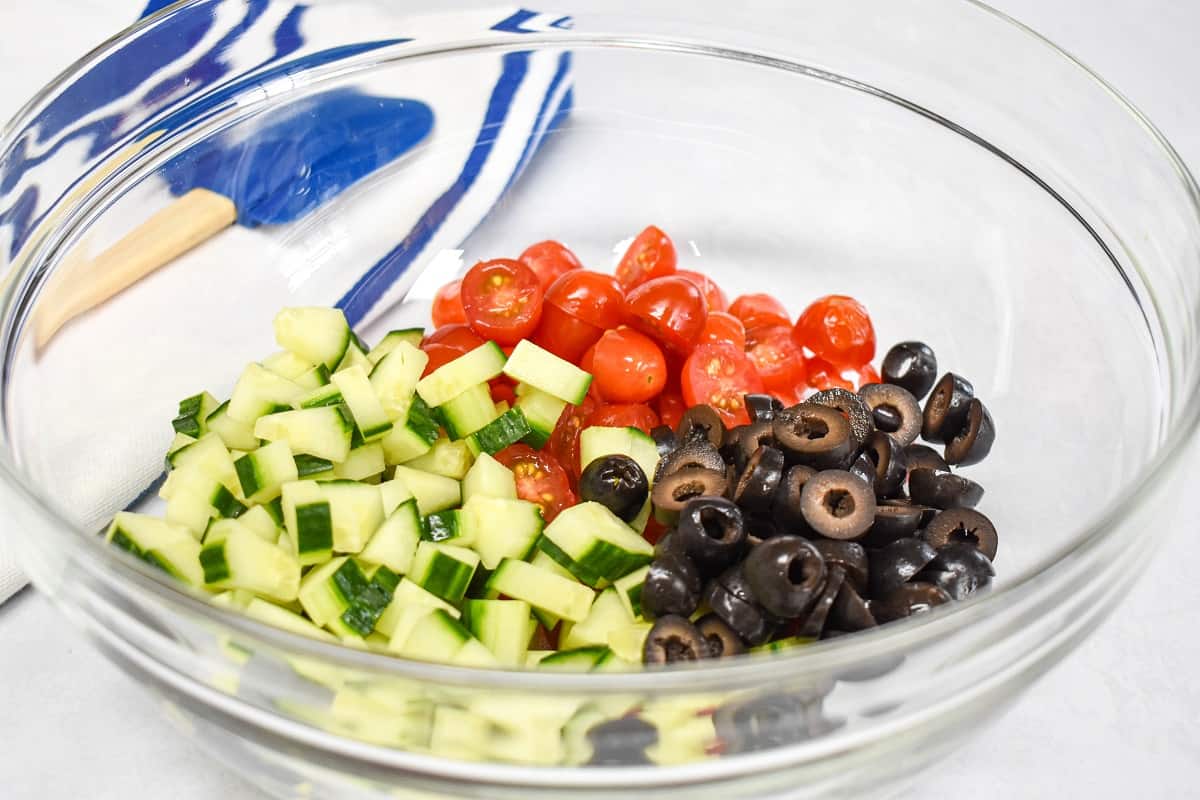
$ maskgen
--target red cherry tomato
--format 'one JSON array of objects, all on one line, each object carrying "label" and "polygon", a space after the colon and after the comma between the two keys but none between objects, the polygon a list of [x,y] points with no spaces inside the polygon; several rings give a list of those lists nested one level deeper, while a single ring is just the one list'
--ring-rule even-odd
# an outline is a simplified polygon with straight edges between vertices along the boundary
[{"label": "red cherry tomato", "polygon": [[872,383],[882,383],[882,378],[873,366],[868,362],[858,370],[858,375],[856,384],[856,389],[861,389],[864,385]]},{"label": "red cherry tomato", "polygon": [[643,532],[643,536],[650,544],[656,544],[661,539],[668,529],[652,515],[648,519],[645,530]]},{"label": "red cherry tomato", "polygon": [[550,302],[544,302],[541,320],[537,329],[533,336],[533,341],[541,347],[570,362],[577,363],[584,352],[601,337],[603,330],[567,312]]},{"label": "red cherry tomato", "polygon": [[437,344],[421,347],[429,358],[421,377],[426,376],[445,364],[456,359],[469,350]]},{"label": "red cherry tomato", "polygon": [[582,264],[573,252],[557,241],[547,240],[530,246],[519,256],[519,260],[531,269],[538,278],[544,291],[559,277],[566,272],[582,268]]},{"label": "red cherry tomato", "polygon": [[433,301],[431,315],[434,326],[438,328],[451,324],[465,324],[467,320],[461,296],[461,280],[455,280],[446,284],[438,290]]},{"label": "red cherry tomato", "polygon": [[765,325],[780,325],[791,326],[791,320],[785,307],[776,299],[766,294],[749,294],[740,296],[733,301],[729,308],[729,312],[740,319],[747,330]]},{"label": "red cherry tomato", "polygon": [[571,477],[573,482],[577,482],[581,472],[579,449],[580,434],[587,421],[598,404],[591,396],[587,396],[579,406],[568,404],[564,409],[546,446],[550,453],[554,455]]},{"label": "red cherry tomato", "polygon": [[792,340],[790,328],[781,324],[752,329],[747,335],[746,354],[754,365],[768,392],[794,392],[796,388],[805,386],[806,377],[803,352]]},{"label": "red cherry tomato", "polygon": [[727,312],[710,310],[708,315],[698,343],[720,343],[729,344],[738,349],[745,349],[746,343],[746,331],[741,321]]},{"label": "red cherry tomato", "polygon": [[792,333],[797,344],[807,348],[818,357],[839,368],[858,368],[872,360],[875,353],[876,338],[869,315],[865,307],[854,298],[838,295],[829,295],[813,302],[800,315]]},{"label": "red cherry tomato", "polygon": [[509,380],[502,378],[497,378],[489,382],[489,388],[492,400],[496,403],[503,402],[507,402],[510,408],[514,403],[516,398],[514,385]]},{"label": "red cherry tomato", "polygon": [[485,343],[484,339],[477,334],[465,323],[457,323],[441,326],[423,338],[421,345],[422,349],[432,345],[441,345],[459,349],[465,353]]},{"label": "red cherry tomato", "polygon": [[661,423],[675,429],[678,425],[687,409],[687,405],[679,392],[663,392],[657,400],[657,408]]},{"label": "red cherry tomato", "polygon": [[515,444],[495,454],[495,458],[514,472],[518,497],[537,504],[541,507],[545,521],[550,523],[562,510],[576,503],[567,474],[556,458],[548,452],[538,452],[523,444]]},{"label": "red cherry tomato", "polygon": [[630,404],[608,404],[599,406],[590,416],[587,423],[588,426],[618,427],[635,427],[648,434],[655,427],[660,423],[658,415],[647,405],[640,403]]},{"label": "red cherry tomato", "polygon": [[707,309],[710,313],[716,311],[726,311],[728,307],[728,301],[723,291],[712,279],[701,273],[688,270],[678,270],[676,274],[693,282],[700,289],[705,300]]},{"label": "red cherry tomato", "polygon": [[670,275],[676,272],[677,258],[675,248],[670,238],[660,229],[654,226],[649,226],[638,235],[622,257],[615,274],[617,281],[624,290],[628,291],[652,279]]},{"label": "red cherry tomato", "polygon": [[602,330],[616,327],[624,321],[624,293],[612,276],[586,270],[571,270],[558,278],[545,293],[545,303],[550,304],[567,313]]},{"label": "red cherry tomato", "polygon": [[627,306],[630,316],[630,324],[653,338],[668,350],[679,355],[687,355],[698,340],[707,320],[707,312],[701,292],[695,285],[686,279],[672,276],[651,280],[634,289],[627,297]]},{"label": "red cherry tomato", "polygon": [[591,372],[600,394],[608,400],[620,403],[641,403],[651,399],[661,393],[667,381],[667,369],[664,356],[657,344],[648,337],[632,329],[623,326],[617,329],[605,332],[592,348]]},{"label": "red cherry tomato", "polygon": [[821,358],[806,358],[805,365],[807,375],[806,380],[809,386],[818,391],[822,391],[833,388],[842,388],[853,392],[855,388],[852,382],[844,379],[838,369]]},{"label": "red cherry tomato", "polygon": [[728,345],[718,344],[705,344],[696,348],[685,364],[682,378],[684,399],[688,405],[707,404],[713,407],[725,420],[728,425],[748,424],[749,419],[744,402],[744,395],[748,393],[760,393],[764,391],[764,386],[753,365],[744,353]]},{"label": "red cherry tomato", "polygon": [[530,335],[536,328],[541,315],[543,292],[536,275],[521,262],[505,259],[498,259],[475,264],[463,278],[461,295],[468,323],[478,335],[501,344],[514,344]]}]

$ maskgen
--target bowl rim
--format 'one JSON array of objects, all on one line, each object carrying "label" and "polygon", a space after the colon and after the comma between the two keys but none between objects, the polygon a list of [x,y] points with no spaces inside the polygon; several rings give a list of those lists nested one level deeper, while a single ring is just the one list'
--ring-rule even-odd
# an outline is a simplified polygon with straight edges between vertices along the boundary
[{"label": "bowl rim", "polygon": [[[701,662],[627,673],[565,673],[466,667],[418,661],[318,640],[266,624],[237,611],[207,602],[202,595],[125,553],[104,545],[100,538],[66,520],[24,474],[7,439],[0,446],[0,479],[58,533],[68,535],[73,545],[93,548],[96,560],[81,558],[81,567],[107,578],[106,566],[114,566],[121,577],[191,612],[281,650],[303,653],[348,668],[444,684],[545,692],[699,692],[711,685],[737,686],[737,680],[765,680],[785,669],[790,676],[830,674],[873,658],[887,657],[947,635],[983,617],[998,616],[1032,592],[1055,581],[1115,535],[1118,527],[1142,507],[1148,488],[1176,468],[1200,425],[1200,387],[1193,386],[1176,418],[1167,420],[1166,435],[1152,456],[1089,524],[1014,580],[980,595],[859,635],[818,642],[792,653],[781,652],[768,659],[743,658],[722,662]],[[1073,65],[1083,77],[1103,89],[1119,108],[1135,120],[1175,172],[1191,202],[1192,214],[1200,227],[1200,187],[1179,154],[1157,127],[1124,95],[1076,57],[1025,24],[979,0],[953,0],[1006,24]],[[218,0],[179,0],[113,35],[66,68],[28,100],[0,130],[0,154],[9,151],[18,133],[26,129],[42,103],[93,65],[139,33],[169,17]],[[457,50],[459,43],[448,41],[418,55]],[[7,281],[4,302],[9,307],[19,281]],[[860,83],[829,70],[814,70],[855,85]],[[28,267],[18,258],[10,269],[9,277]],[[551,37],[539,35],[523,40],[531,44],[553,41]],[[901,97],[862,83],[884,99]],[[696,53],[715,50],[710,43],[697,46]],[[988,141],[962,128],[978,144]],[[586,42],[575,34],[568,41]],[[778,60],[804,67],[800,61]]]}]

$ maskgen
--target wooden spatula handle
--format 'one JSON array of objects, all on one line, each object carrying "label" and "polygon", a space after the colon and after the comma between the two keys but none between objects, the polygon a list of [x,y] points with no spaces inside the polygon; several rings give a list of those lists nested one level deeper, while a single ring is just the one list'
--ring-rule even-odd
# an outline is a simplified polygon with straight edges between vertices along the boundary
[{"label": "wooden spatula handle", "polygon": [[47,297],[47,305],[39,312],[36,333],[39,346],[43,345],[69,320],[99,305],[233,224],[237,214],[234,203],[226,197],[203,188],[197,188],[188,192],[154,215],[84,267],[64,285],[59,297]]}]

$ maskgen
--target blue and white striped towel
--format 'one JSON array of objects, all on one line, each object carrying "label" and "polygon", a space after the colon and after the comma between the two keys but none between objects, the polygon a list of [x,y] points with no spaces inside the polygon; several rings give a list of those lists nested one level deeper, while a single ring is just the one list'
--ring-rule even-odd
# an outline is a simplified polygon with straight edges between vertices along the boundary
[{"label": "blue and white striped towel", "polygon": [[[194,387],[195,375],[227,375],[233,365],[259,357],[270,345],[269,319],[283,295],[293,304],[338,304],[357,327],[368,331],[433,263],[443,272],[459,267],[458,248],[525,170],[545,135],[570,111],[572,82],[570,52],[509,51],[489,59],[443,60],[406,66],[403,95],[428,103],[436,116],[432,136],[405,164],[405,181],[384,182],[365,193],[350,192],[337,199],[337,218],[356,232],[355,252],[375,254],[354,267],[321,261],[321,240],[332,232],[303,220],[285,229],[230,229],[89,315],[85,325],[65,327],[35,365],[22,370],[39,400],[25,422],[41,432],[47,419],[78,421],[44,433],[49,439],[25,457],[28,470],[64,488],[60,509],[85,529],[98,528],[157,478],[169,432],[164,420],[175,400],[198,387],[228,393],[229,386]],[[139,91],[160,93],[176,75],[219,81],[250,68],[279,66],[278,75],[367,38],[420,45],[464,37],[464,30],[499,38],[569,26],[569,18],[514,8],[422,16],[394,16],[374,4],[331,4],[308,7],[268,0],[223,4],[196,37],[174,37],[181,51],[140,82]],[[186,296],[199,270],[211,286],[236,286],[238,310],[221,321],[220,341],[188,353],[181,375],[144,374],[127,353],[98,353],[94,341],[122,341],[133,318],[144,331],[206,331],[212,320],[187,320],[188,309],[165,307],[162,298]],[[123,104],[139,93],[128,91],[101,108],[75,110],[70,124],[47,117],[43,131],[32,131],[26,155],[32,165],[21,181],[37,187],[37,156],[83,137],[118,136]],[[89,375],[118,375],[132,388],[118,427],[99,430],[77,406],[78,391],[64,390],[60,379],[75,364],[86,364]],[[164,183],[151,181],[135,189],[118,229],[133,229],[148,209],[170,202]],[[0,538],[0,603],[24,584]],[[388,95],[398,90],[385,76],[356,86],[369,94]],[[0,218],[0,246],[18,248],[23,233]],[[273,42],[277,56],[265,65],[253,60]],[[111,243],[92,241],[93,256]],[[163,345],[187,349],[178,339]]]}]

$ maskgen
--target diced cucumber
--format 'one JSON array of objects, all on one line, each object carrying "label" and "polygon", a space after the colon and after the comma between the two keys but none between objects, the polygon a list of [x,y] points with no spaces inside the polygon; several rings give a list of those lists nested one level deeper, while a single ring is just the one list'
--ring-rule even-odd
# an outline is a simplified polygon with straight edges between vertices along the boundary
[{"label": "diced cucumber", "polygon": [[405,467],[460,480],[465,477],[471,466],[474,456],[465,441],[452,441],[446,437],[437,440],[429,451],[418,457],[404,463]]},{"label": "diced cucumber", "polygon": [[516,406],[524,415],[531,430],[525,441],[537,450],[543,447],[553,432],[567,402],[550,394],[531,388],[517,398]]},{"label": "diced cucumber", "polygon": [[181,400],[178,405],[177,415],[172,421],[172,426],[175,431],[197,438],[203,436],[207,431],[206,423],[207,419],[217,407],[218,403],[212,395],[206,391]]},{"label": "diced cucumber", "polygon": [[614,427],[592,426],[583,429],[580,435],[580,468],[584,468],[597,458],[615,454],[626,455],[639,464],[652,486],[659,459],[656,444],[652,438],[636,427]]},{"label": "diced cucumber", "polygon": [[422,608],[427,610],[442,609],[455,618],[461,615],[458,609],[424,589],[406,577],[400,580],[393,594],[393,600],[376,624],[376,630],[392,638],[394,644],[398,640],[401,645],[404,641],[396,635],[397,629],[406,608]]},{"label": "diced cucumber", "polygon": [[607,646],[590,646],[576,649],[560,650],[541,659],[537,665],[539,669],[574,672],[586,672],[591,670],[604,658],[611,652]]},{"label": "diced cucumber", "polygon": [[415,345],[407,343],[400,343],[371,369],[369,378],[372,387],[389,418],[397,422],[406,419],[417,385],[428,362],[428,356]]},{"label": "diced cucumber", "polygon": [[249,616],[267,624],[302,635],[312,638],[327,641],[335,641],[333,636],[299,615],[264,600],[255,598],[245,607],[245,613]]},{"label": "diced cucumber", "polygon": [[635,621],[620,600],[616,590],[611,587],[599,593],[590,610],[588,615],[583,621],[572,624],[565,623],[560,636],[559,648],[572,649],[598,645],[607,647],[610,632],[631,625]]},{"label": "diced cucumber", "polygon": [[393,601],[384,614],[376,624],[376,633],[389,635],[388,649],[400,653],[416,625],[423,619],[434,611],[433,607],[421,605],[407,605]]},{"label": "diced cucumber", "polygon": [[291,409],[295,401],[304,394],[305,390],[293,382],[267,370],[257,363],[251,363],[245,369],[235,385],[229,404],[227,413],[235,420],[245,423],[254,423],[259,417],[285,410]]},{"label": "diced cucumber", "polygon": [[300,566],[299,562],[260,537],[256,532],[234,520],[222,520],[221,525],[224,529],[211,543],[207,541],[199,556],[200,563],[204,571],[206,585],[212,588],[242,589],[283,603],[296,599],[300,581]]},{"label": "diced cucumber", "polygon": [[344,404],[344,398],[339,388],[331,382],[311,389],[297,399],[294,405],[299,409],[306,409],[340,405]]},{"label": "diced cucumber", "polygon": [[465,503],[469,503],[472,498],[478,496],[513,499],[517,498],[515,478],[513,472],[487,453],[481,452],[462,480],[462,493]]},{"label": "diced cucumber", "polygon": [[402,480],[394,479],[382,483],[378,486],[385,516],[388,516],[402,504],[414,497]]},{"label": "diced cucumber", "polygon": [[409,425],[395,425],[381,441],[387,463],[393,465],[410,461],[423,455],[431,449],[432,444],[437,438],[437,429],[434,430],[432,439],[428,439],[413,430]]},{"label": "diced cucumber", "polygon": [[449,663],[471,638],[469,631],[456,619],[440,608],[420,618],[398,651],[403,655],[410,658],[431,661]]},{"label": "diced cucumber", "polygon": [[529,650],[526,655],[524,666],[528,668],[534,668],[546,657],[556,652],[552,650]]},{"label": "diced cucumber", "polygon": [[273,442],[284,442],[293,453],[312,455],[338,464],[346,459],[350,450],[353,424],[342,405],[283,411],[267,415],[258,419],[254,426],[254,434],[259,438]]},{"label": "diced cucumber", "polygon": [[367,356],[367,350],[355,336],[349,344],[345,353],[342,359],[333,371],[334,374],[353,368],[361,368],[366,372],[370,370],[372,365]]},{"label": "diced cucumber", "polygon": [[449,542],[454,539],[453,544],[465,547],[469,542],[465,537],[465,527],[462,522],[462,511],[458,509],[447,509],[426,516],[421,519],[421,532],[420,537],[423,541],[436,542]]},{"label": "diced cucumber", "polygon": [[230,453],[220,437],[215,433],[208,433],[191,443],[176,450],[168,456],[168,461],[173,468],[178,468],[191,466],[210,476],[231,490],[236,494],[240,494],[240,486]]},{"label": "diced cucumber", "polygon": [[492,455],[529,436],[531,429],[520,408],[514,408],[506,411],[494,420],[469,436],[466,441],[473,453],[485,452]]},{"label": "diced cucumber", "polygon": [[453,605],[461,603],[479,561],[479,556],[471,550],[449,544],[421,541],[418,546],[412,564],[410,577],[413,581],[432,594]]},{"label": "diced cucumber", "polygon": [[597,587],[600,578],[611,581],[622,577],[653,560],[654,547],[630,528],[602,504],[589,501],[565,509],[545,529],[538,546],[584,582]]},{"label": "diced cucumber", "polygon": [[636,661],[626,660],[609,648],[608,652],[600,657],[593,668],[592,672],[630,672],[639,670],[643,661],[640,656]]},{"label": "diced cucumber", "polygon": [[486,382],[499,375],[505,366],[505,356],[499,346],[493,342],[486,343],[452,361],[445,364],[418,382],[416,391],[430,407],[438,407],[475,385]]},{"label": "diced cucumber", "polygon": [[294,457],[287,443],[283,441],[275,441],[241,457],[233,463],[241,485],[242,491],[248,502],[260,504],[272,500],[279,495],[284,484],[297,480],[298,474]]},{"label": "diced cucumber", "polygon": [[195,437],[176,432],[171,443],[168,447],[166,462],[168,470],[172,465],[172,456],[185,447],[198,441]]},{"label": "diced cucumber", "polygon": [[169,574],[187,584],[198,587],[204,586],[204,576],[199,559],[201,546],[191,531],[163,520],[130,512],[121,512],[116,515],[106,534],[106,541],[162,569]]},{"label": "diced cucumber", "polygon": [[607,642],[610,649],[624,660],[636,663],[642,661],[645,642],[653,623],[645,622],[637,622],[609,631]]},{"label": "diced cucumber", "polygon": [[486,569],[495,569],[504,558],[523,560],[532,552],[544,526],[540,508],[537,504],[523,500],[475,495],[465,503],[461,512],[464,536],[479,555]]},{"label": "diced cucumber", "polygon": [[575,622],[585,619],[594,599],[594,592],[585,586],[524,562],[513,559],[504,559],[492,574],[487,583],[489,593],[504,594],[513,599],[526,600],[532,607],[543,609],[558,617]]},{"label": "diced cucumber", "polygon": [[259,446],[259,441],[253,432],[253,423],[241,422],[230,417],[228,413],[229,400],[216,408],[209,416],[206,421],[207,429],[220,437],[227,448],[247,451],[252,450]]},{"label": "diced cucumber", "polygon": [[313,369],[314,364],[287,350],[284,350],[273,354],[265,358],[260,362],[264,368],[286,379],[293,381]]},{"label": "diced cucumber", "polygon": [[531,609],[527,602],[516,600],[467,600],[464,606],[464,620],[470,632],[488,648],[500,663],[509,666],[523,665],[530,638],[529,629]]},{"label": "diced cucumber", "polygon": [[387,355],[396,349],[401,342],[405,343],[414,349],[419,348],[424,336],[424,328],[418,327],[391,331],[384,335],[378,344],[368,352],[368,360],[373,364],[377,364]]},{"label": "diced cucumber", "polygon": [[437,411],[451,439],[462,439],[488,424],[498,416],[487,383],[480,383],[467,389],[439,406]]},{"label": "diced cucumber", "polygon": [[[543,551],[537,548],[532,558],[527,559],[532,566],[547,571],[573,582],[577,582],[577,578]],[[560,618],[540,608],[534,607],[533,612],[535,617],[547,631],[552,631],[561,622]]]},{"label": "diced cucumber", "polygon": [[797,647],[801,647],[811,645],[817,640],[811,637],[793,636],[770,642],[750,648],[748,652],[754,654],[782,652]]},{"label": "diced cucumber", "polygon": [[394,426],[375,393],[364,369],[360,365],[341,370],[332,376],[331,383],[340,390],[353,418],[360,435],[364,442],[370,442],[383,437]]},{"label": "diced cucumber", "polygon": [[286,308],[277,314],[274,320],[275,338],[279,345],[311,364],[322,364],[331,369],[335,368],[342,360],[352,340],[352,334],[343,312],[338,308],[315,307]]},{"label": "diced cucumber", "polygon": [[536,345],[531,340],[522,340],[516,345],[503,370],[510,378],[538,389],[562,400],[577,405],[583,402],[593,377],[578,367]]},{"label": "diced cucumber", "polygon": [[382,445],[378,442],[372,442],[352,449],[342,463],[333,465],[333,474],[334,478],[360,481],[364,481],[375,476],[381,475],[386,469],[385,457]]},{"label": "diced cucumber", "polygon": [[333,629],[335,633],[347,633],[363,636],[369,635],[393,598],[397,584],[394,574],[382,567],[370,578],[356,559],[340,556],[309,572],[300,583],[299,600],[305,611],[315,624]]},{"label": "diced cucumber", "polygon": [[311,392],[319,388],[325,387],[329,385],[331,376],[328,368],[322,364],[313,367],[293,380],[300,387]]},{"label": "diced cucumber", "polygon": [[168,522],[188,528],[198,540],[207,527],[210,519],[218,517],[237,517],[246,510],[229,489],[197,467],[190,466],[176,469],[169,476],[159,493],[167,500],[165,518]]},{"label": "diced cucumber", "polygon": [[642,616],[641,601],[641,594],[645,579],[650,567],[647,565],[617,580],[613,584],[619,598],[631,617],[637,618]]},{"label": "diced cucumber", "polygon": [[373,535],[360,554],[361,559],[370,563],[385,565],[398,574],[403,575],[410,571],[412,563],[421,534],[421,528],[415,500],[409,499],[395,508]]},{"label": "diced cucumber", "polygon": [[314,480],[289,482],[282,487],[282,509],[285,527],[290,541],[295,548],[298,561],[303,565],[318,564],[330,558],[334,542],[331,506],[318,484]]},{"label": "diced cucumber", "polygon": [[342,553],[358,553],[364,548],[372,535],[384,521],[382,501],[378,486],[343,480],[318,482],[319,489],[329,504],[333,529],[333,549]]},{"label": "diced cucumber", "polygon": [[451,662],[455,665],[486,668],[500,667],[500,663],[488,648],[476,639],[472,638],[466,642],[460,650],[456,653]]},{"label": "diced cucumber", "polygon": [[395,469],[394,478],[400,480],[416,500],[420,515],[425,515],[461,505],[461,490],[459,481],[443,476],[421,471],[398,465]]},{"label": "diced cucumber", "polygon": [[314,479],[318,477],[333,477],[333,465],[332,461],[305,454],[294,455],[298,479]]},{"label": "diced cucumber", "polygon": [[261,538],[272,543],[276,542],[280,534],[279,527],[263,506],[255,506],[250,508],[236,520],[256,533]]}]

